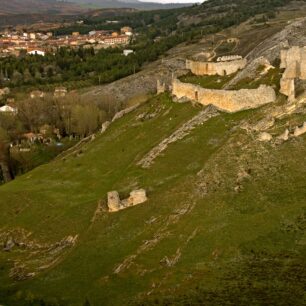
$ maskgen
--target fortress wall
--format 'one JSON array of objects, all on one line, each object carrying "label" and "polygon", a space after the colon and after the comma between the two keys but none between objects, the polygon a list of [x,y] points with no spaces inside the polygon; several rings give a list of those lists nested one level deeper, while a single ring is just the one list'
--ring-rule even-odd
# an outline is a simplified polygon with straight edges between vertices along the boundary
[{"label": "fortress wall", "polygon": [[285,69],[287,66],[287,58],[288,50],[284,49],[285,50],[281,50],[280,55],[280,61],[281,59],[280,67],[281,69]]},{"label": "fortress wall", "polygon": [[281,50],[281,54],[280,56],[281,60],[281,64],[280,66],[281,68],[285,68],[286,70],[284,74],[284,78],[299,78],[305,81],[306,77],[306,47],[301,48],[299,47],[295,46],[287,50]]},{"label": "fortress wall", "polygon": [[289,101],[293,101],[295,98],[295,89],[294,80],[297,79],[306,80],[306,47],[301,48],[297,46],[295,46],[287,50],[281,50],[280,59],[281,57],[281,63],[280,67],[285,68],[285,72],[284,72],[280,83],[281,89],[280,87],[280,92],[289,97]]},{"label": "fortress wall", "polygon": [[305,47],[301,49],[301,54],[300,71],[300,79],[305,80],[306,80],[306,47]]},{"label": "fortress wall", "polygon": [[220,75],[220,76],[232,74],[245,67],[247,63],[246,59],[237,59],[237,60],[221,62],[200,62],[188,60],[186,62],[186,68],[191,70],[195,75]]},{"label": "fortress wall", "polygon": [[206,89],[196,85],[181,82],[177,79],[173,81],[172,88],[172,93],[178,98],[185,98],[196,101],[204,105],[207,105],[211,104],[215,106],[219,109],[230,112],[236,112],[241,110],[255,108],[268,103],[276,101],[276,96],[275,92],[273,88],[268,86],[262,85],[257,89],[242,89],[237,91],[231,90],[222,90]]}]

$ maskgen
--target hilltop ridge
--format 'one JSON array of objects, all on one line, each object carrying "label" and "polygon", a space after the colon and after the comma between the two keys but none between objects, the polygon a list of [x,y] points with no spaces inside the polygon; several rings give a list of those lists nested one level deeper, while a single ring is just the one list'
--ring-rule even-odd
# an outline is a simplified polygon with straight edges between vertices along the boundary
[{"label": "hilltop ridge", "polygon": [[57,14],[64,15],[77,14],[81,13],[84,9],[79,6],[75,4],[62,1],[50,0],[21,0],[23,1],[17,0],[0,0],[0,15],[30,14],[40,13],[51,14]]}]

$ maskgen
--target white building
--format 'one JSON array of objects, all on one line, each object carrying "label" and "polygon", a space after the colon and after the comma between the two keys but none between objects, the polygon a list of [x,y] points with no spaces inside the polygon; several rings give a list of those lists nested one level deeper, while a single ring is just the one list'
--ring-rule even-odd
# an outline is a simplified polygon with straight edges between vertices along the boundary
[{"label": "white building", "polygon": [[31,40],[35,40],[36,38],[36,33],[30,33],[29,36]]},{"label": "white building", "polygon": [[27,52],[27,53],[31,55],[36,55],[45,56],[45,52],[43,50],[35,49]]},{"label": "white building", "polygon": [[134,53],[134,51],[133,50],[129,50],[127,49],[123,51],[123,53],[126,57],[127,56]]},{"label": "white building", "polygon": [[3,113],[8,113],[17,114],[18,111],[17,108],[12,107],[8,105],[3,105],[5,106],[0,107],[0,112]]}]

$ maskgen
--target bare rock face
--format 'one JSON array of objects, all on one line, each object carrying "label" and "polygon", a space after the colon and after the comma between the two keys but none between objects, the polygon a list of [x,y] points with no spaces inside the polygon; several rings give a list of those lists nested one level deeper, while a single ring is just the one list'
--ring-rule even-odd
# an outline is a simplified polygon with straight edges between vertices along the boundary
[{"label": "bare rock face", "polygon": [[294,136],[297,137],[302,135],[306,133],[306,122],[303,122],[305,123],[301,126],[303,127],[296,127],[294,131]]},{"label": "bare rock face", "polygon": [[157,94],[160,94],[166,92],[166,84],[161,81],[162,80],[157,80]]},{"label": "bare rock face", "polygon": [[143,203],[147,201],[146,191],[143,189],[138,189],[140,190],[135,190],[130,193],[129,202],[132,203],[132,206],[137,205]]},{"label": "bare rock face", "polygon": [[11,237],[10,236],[4,244],[4,251],[10,251],[15,245],[14,239]]},{"label": "bare rock face", "polygon": [[288,129],[287,129],[283,132],[285,133],[283,133],[277,137],[279,140],[287,141],[289,139],[289,135],[290,133]]},{"label": "bare rock face", "polygon": [[139,105],[140,104],[135,104],[137,105],[134,105],[128,108],[124,109],[121,111],[115,114],[115,115],[112,120],[112,122],[113,122],[121,118],[127,114],[131,112],[136,109]]},{"label": "bare rock face", "polygon": [[275,124],[275,120],[274,117],[270,116],[267,116],[255,124],[252,128],[253,130],[258,131],[262,131],[266,130],[270,128]]},{"label": "bare rock face", "polygon": [[111,122],[107,121],[102,124],[101,133],[104,133],[108,128],[110,124],[110,123]]},{"label": "bare rock face", "polygon": [[0,87],[0,97],[6,95],[8,95],[10,93],[10,89],[7,87],[1,89]]},{"label": "bare rock face", "polygon": [[262,132],[264,133],[260,133],[258,137],[258,140],[262,142],[267,142],[271,141],[273,137],[272,136],[272,135],[266,132]]},{"label": "bare rock face", "polygon": [[119,195],[117,191],[111,191],[110,193],[109,191],[107,195],[108,199],[108,207],[110,212],[115,212],[121,209],[121,203]]}]

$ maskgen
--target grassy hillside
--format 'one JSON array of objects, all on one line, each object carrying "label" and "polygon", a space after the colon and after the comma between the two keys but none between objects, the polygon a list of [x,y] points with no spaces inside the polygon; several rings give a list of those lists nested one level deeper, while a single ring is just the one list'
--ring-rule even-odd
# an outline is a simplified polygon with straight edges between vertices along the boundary
[{"label": "grassy hillside", "polygon": [[[114,122],[107,131],[71,154],[44,165],[0,188],[0,243],[7,245],[7,240],[15,240],[15,245],[8,251],[0,250],[0,305],[84,305],[86,300],[90,305],[300,305],[304,302],[305,262],[306,155],[305,136],[279,144],[261,143],[256,140],[256,136],[240,128],[244,122],[254,123],[263,118],[274,106],[232,114],[222,113],[195,128],[182,140],[170,144],[148,169],[144,169],[136,164],[154,147],[198,113],[201,108],[190,104],[176,104],[165,94],[153,98],[133,112]],[[105,212],[106,192],[117,189],[123,199],[135,188],[144,188],[148,191],[149,202],[115,213]],[[277,121],[275,129],[282,130],[284,123],[294,126],[306,120],[305,109],[300,114]],[[74,242],[63,240],[68,236],[76,237]]]}]

